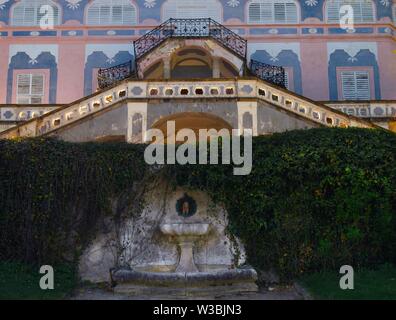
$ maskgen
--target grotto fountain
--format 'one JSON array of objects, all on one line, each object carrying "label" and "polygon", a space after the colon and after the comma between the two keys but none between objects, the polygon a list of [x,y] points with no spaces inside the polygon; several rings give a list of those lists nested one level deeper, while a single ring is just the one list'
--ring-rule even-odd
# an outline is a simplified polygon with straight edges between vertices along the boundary
[{"label": "grotto fountain", "polygon": [[257,291],[257,272],[246,264],[244,247],[238,239],[227,232],[228,219],[226,209],[213,203],[208,195],[200,191],[185,190],[180,188],[171,191],[158,185],[145,195],[145,206],[139,213],[129,217],[116,229],[110,222],[106,231],[98,235],[89,248],[83,253],[80,263],[80,275],[82,279],[94,282],[112,282],[114,292],[135,295],[197,296],[231,294]]}]

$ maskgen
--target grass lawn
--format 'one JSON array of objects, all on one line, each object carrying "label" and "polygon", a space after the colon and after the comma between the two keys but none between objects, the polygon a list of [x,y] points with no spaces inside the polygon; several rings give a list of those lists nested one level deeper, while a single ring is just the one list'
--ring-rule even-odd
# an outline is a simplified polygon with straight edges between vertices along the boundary
[{"label": "grass lawn", "polygon": [[41,290],[39,284],[40,278],[44,275],[39,273],[39,267],[35,268],[20,263],[10,262],[0,262],[0,300],[9,299],[27,299],[31,300],[54,299],[63,299],[69,295],[77,285],[77,277],[72,267],[66,265],[62,266],[54,267],[54,290]]},{"label": "grass lawn", "polygon": [[396,300],[396,267],[391,265],[385,265],[375,270],[355,270],[354,285],[354,290],[341,290],[339,286],[339,282],[342,275],[335,272],[329,272],[317,273],[305,276],[300,280],[302,284],[311,294],[316,299],[321,299],[342,300],[346,299],[361,300],[373,299],[378,300]]}]

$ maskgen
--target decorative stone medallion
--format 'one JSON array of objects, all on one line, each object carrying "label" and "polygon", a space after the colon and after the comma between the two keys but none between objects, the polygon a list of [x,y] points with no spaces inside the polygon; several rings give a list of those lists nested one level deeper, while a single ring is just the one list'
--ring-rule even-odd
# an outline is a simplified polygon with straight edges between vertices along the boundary
[{"label": "decorative stone medallion", "polygon": [[197,210],[197,206],[196,201],[185,193],[183,197],[176,201],[176,210],[179,216],[186,218],[193,216],[196,212]]}]

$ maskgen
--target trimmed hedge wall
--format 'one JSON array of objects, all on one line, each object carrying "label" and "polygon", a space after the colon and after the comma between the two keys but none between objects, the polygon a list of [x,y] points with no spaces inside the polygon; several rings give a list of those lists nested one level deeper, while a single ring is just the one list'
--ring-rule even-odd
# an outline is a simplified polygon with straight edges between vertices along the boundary
[{"label": "trimmed hedge wall", "polygon": [[[233,176],[231,165],[209,165],[165,166],[161,170],[173,183],[207,191],[217,202],[224,203],[230,215],[230,231],[241,238],[246,246],[249,262],[259,269],[273,268],[285,279],[308,272],[326,269],[337,269],[346,263],[358,267],[396,261],[396,135],[380,130],[352,129],[313,129],[258,137],[253,139],[253,170],[249,176]],[[48,139],[34,139],[18,141],[0,141],[0,260],[22,260],[34,263],[56,263],[64,258],[62,254],[67,248],[75,248],[75,259],[95,231],[100,218],[109,213],[110,197],[132,189],[135,183],[142,183],[153,174],[159,175],[143,162],[144,146],[121,144],[102,144],[96,143],[74,144]]]},{"label": "trimmed hedge wall", "polygon": [[349,264],[356,267],[369,266],[383,262],[396,262],[396,135],[385,131],[358,129],[314,129],[303,131],[296,131],[255,138],[253,142],[253,169],[251,174],[244,177],[232,176],[230,167],[214,166],[209,170],[204,166],[176,167],[174,173],[179,184],[186,181],[193,187],[207,190],[218,201],[225,203],[230,215],[230,230],[242,239],[246,246],[250,263],[262,269],[275,268],[285,279],[308,272],[329,269],[339,269],[341,265]]},{"label": "trimmed hedge wall", "polygon": [[[145,146],[141,145],[87,143],[75,144],[49,139],[29,139],[18,141],[0,141],[0,260],[14,260],[37,264],[61,264],[67,252],[69,261],[76,260],[81,251],[96,231],[99,223],[105,215],[111,213],[109,198],[124,192],[129,192],[135,182],[143,181],[146,170],[146,165],[142,156]],[[70,248],[74,248],[74,257],[69,254]]]}]

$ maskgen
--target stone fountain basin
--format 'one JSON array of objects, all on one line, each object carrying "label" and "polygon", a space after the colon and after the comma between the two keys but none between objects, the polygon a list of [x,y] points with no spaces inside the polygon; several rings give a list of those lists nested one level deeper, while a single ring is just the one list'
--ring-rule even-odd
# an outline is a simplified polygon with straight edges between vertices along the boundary
[{"label": "stone fountain basin", "polygon": [[174,236],[202,236],[208,233],[210,224],[206,223],[168,223],[160,225],[160,229],[162,233],[167,235]]},{"label": "stone fountain basin", "polygon": [[225,295],[233,293],[242,293],[257,292],[258,288],[256,283],[257,279],[257,272],[252,268],[221,270],[212,272],[186,273],[179,272],[171,273],[165,273],[143,272],[127,269],[116,269],[111,271],[111,277],[114,291],[118,293],[131,294],[163,295],[167,297],[172,296],[188,296],[193,295],[200,296],[204,296],[216,294]]}]

